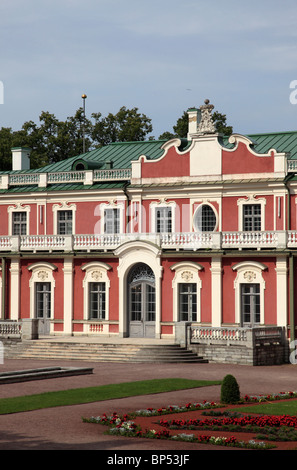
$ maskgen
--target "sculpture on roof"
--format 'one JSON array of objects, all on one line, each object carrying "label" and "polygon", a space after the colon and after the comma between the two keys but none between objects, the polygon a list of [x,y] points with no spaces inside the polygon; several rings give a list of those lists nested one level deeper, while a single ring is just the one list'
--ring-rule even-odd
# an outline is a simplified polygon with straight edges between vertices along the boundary
[{"label": "sculpture on roof", "polygon": [[207,98],[204,102],[205,104],[200,106],[200,110],[201,114],[200,121],[197,129],[198,133],[203,134],[207,134],[214,133],[216,132],[216,128],[212,118],[212,111],[214,107],[212,104],[209,104],[209,100]]}]

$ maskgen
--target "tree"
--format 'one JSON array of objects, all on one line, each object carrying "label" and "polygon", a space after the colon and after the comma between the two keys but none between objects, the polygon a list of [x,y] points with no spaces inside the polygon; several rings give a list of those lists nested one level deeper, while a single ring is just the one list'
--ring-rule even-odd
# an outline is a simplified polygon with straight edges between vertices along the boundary
[{"label": "tree", "polygon": [[91,122],[85,118],[81,107],[76,112],[74,116],[66,118],[66,121],[59,121],[53,114],[43,111],[39,118],[40,124],[39,126],[32,121],[25,122],[20,131],[14,132],[14,146],[26,146],[32,149],[30,159],[32,168],[42,167],[48,164],[58,162],[71,157],[81,154],[83,151],[83,132],[86,136],[85,141],[86,152],[90,149],[92,143],[89,137],[91,130]]},{"label": "tree", "polygon": [[152,127],[151,120],[146,115],[138,113],[138,108],[128,109],[125,107],[121,107],[119,111],[115,114],[109,113],[107,117],[103,118],[101,113],[94,113],[91,115],[95,122],[91,134],[93,142],[98,145],[106,145],[112,142],[143,141],[147,135],[152,131]]},{"label": "tree", "polygon": [[0,170],[11,170],[11,147],[24,146],[31,148],[31,168],[39,168],[51,163],[58,162],[83,153],[83,141],[84,139],[86,152],[94,148],[114,142],[137,141],[144,140],[152,130],[151,120],[145,115],[140,113],[137,108],[129,109],[122,107],[116,114],[109,113],[107,117],[102,117],[101,113],[95,113],[91,115],[93,121],[87,119],[82,108],[78,109],[74,116],[67,117],[66,121],[61,121],[47,111],[42,111],[39,117],[39,124],[29,121],[25,122],[19,131],[12,132],[10,128],[1,128],[0,133]]},{"label": "tree", "polygon": [[[187,138],[188,128],[188,115],[186,111],[185,111],[182,116],[178,119],[176,124],[173,128],[174,133],[165,132],[159,136],[160,139],[168,139],[176,137],[183,138]],[[212,115],[212,118],[216,126],[217,132],[226,135],[231,135],[233,131],[232,126],[227,126],[226,119],[226,115],[220,113],[215,111]]]},{"label": "tree", "polygon": [[0,130],[0,166],[1,170],[10,170],[11,168],[11,148],[14,147],[13,133],[11,128],[6,128],[2,127]]}]

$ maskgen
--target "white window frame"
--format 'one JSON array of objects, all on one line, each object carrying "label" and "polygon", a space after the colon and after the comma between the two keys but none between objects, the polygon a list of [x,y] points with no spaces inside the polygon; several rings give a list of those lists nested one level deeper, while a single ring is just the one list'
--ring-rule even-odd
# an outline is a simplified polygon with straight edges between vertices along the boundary
[{"label": "white window frame", "polygon": [[[82,266],[81,269],[86,273],[83,280],[84,302],[84,309],[83,316],[84,320],[92,323],[105,321],[109,321],[109,299],[110,281],[108,275],[108,271],[112,268],[108,264],[100,262],[91,262]],[[100,282],[105,283],[105,301],[106,303],[105,308],[106,310],[105,315],[105,319],[90,319],[89,314],[89,284],[93,282]]]},{"label": "white window frame", "polygon": [[120,218],[119,225],[119,232],[117,233],[123,234],[124,232],[124,212],[125,206],[124,208],[124,203],[120,202],[121,203],[110,202],[112,203],[105,204],[101,204],[101,234],[105,234],[106,233],[104,229],[105,227],[105,211],[111,209],[115,209],[119,210],[119,220]]},{"label": "white window frame", "polygon": [[265,286],[265,282],[262,275],[263,271],[267,269],[267,266],[263,264],[258,262],[249,261],[245,261],[236,264],[231,268],[238,273],[234,282],[235,298],[235,324],[241,325],[242,320],[241,315],[241,284],[260,284],[260,325],[264,325],[265,315],[265,304],[264,300]]},{"label": "white window frame", "polygon": [[76,234],[76,204],[68,204],[68,203],[64,201],[60,204],[54,204],[52,209],[53,213],[53,229],[54,235],[58,235],[58,212],[61,211],[72,211],[72,234]]},{"label": "white window frame", "polygon": [[203,206],[208,206],[213,210],[216,220],[215,226],[212,232],[213,232],[217,231],[219,224],[219,220],[218,213],[215,207],[211,204],[207,202],[203,202],[197,206],[194,212],[193,217],[193,227],[195,232],[201,232],[203,231],[198,229],[197,221],[199,210],[200,212],[203,208]]},{"label": "white window frame", "polygon": [[192,262],[180,262],[173,265],[170,269],[176,273],[172,281],[173,299],[173,322],[179,322],[179,284],[183,284],[188,283],[196,284],[197,306],[197,318],[195,323],[201,323],[201,296],[202,282],[199,276],[199,271],[205,268],[199,264]]},{"label": "white window frame", "polygon": [[255,196],[254,195],[250,195],[246,200],[246,198],[238,199],[237,203],[238,207],[238,229],[239,231],[243,231],[243,206],[248,205],[261,205],[261,231],[265,231],[265,211],[266,199],[264,198],[255,198]]},{"label": "white window frame", "polygon": [[8,228],[9,236],[13,236],[13,213],[21,212],[25,212],[26,214],[26,235],[30,235],[30,215],[31,207],[28,205],[22,205],[21,203],[17,203],[16,205],[8,207]]},{"label": "white window frame", "polygon": [[151,226],[150,224],[151,229],[151,233],[157,233],[157,228],[156,224],[157,224],[156,210],[159,209],[166,208],[170,208],[171,210],[171,232],[163,232],[166,233],[174,233],[176,230],[175,220],[176,204],[174,201],[170,202],[165,202],[161,201],[163,202],[152,202],[150,205],[150,214]]},{"label": "white window frame", "polygon": [[57,268],[56,266],[50,263],[44,262],[38,262],[28,266],[28,270],[32,272],[32,274],[29,282],[30,294],[30,318],[35,318],[36,305],[35,284],[38,282],[47,282],[51,284],[51,306],[50,319],[54,319],[54,313],[55,291],[55,281],[53,273]]}]

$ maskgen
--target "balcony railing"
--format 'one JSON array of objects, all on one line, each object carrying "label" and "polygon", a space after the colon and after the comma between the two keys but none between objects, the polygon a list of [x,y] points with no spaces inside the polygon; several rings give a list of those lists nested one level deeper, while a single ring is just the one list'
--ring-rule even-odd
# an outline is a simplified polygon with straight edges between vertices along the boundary
[{"label": "balcony railing", "polygon": [[122,234],[87,234],[65,235],[33,235],[11,236],[0,236],[0,252],[43,252],[63,251],[67,252],[76,251],[104,251],[113,250],[125,243],[139,240],[152,242],[163,250],[187,250],[191,251],[204,250],[237,249],[235,250],[254,249],[276,249],[297,248],[297,231],[270,231],[268,232],[191,232],[169,233],[144,233]]}]

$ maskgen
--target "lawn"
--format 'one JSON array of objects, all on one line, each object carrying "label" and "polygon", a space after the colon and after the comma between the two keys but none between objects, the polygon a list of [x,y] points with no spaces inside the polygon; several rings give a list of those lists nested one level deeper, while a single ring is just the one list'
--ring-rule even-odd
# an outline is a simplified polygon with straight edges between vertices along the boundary
[{"label": "lawn", "polygon": [[[255,405],[245,406],[244,411],[246,413],[253,413],[269,415],[278,415],[276,416],[285,415],[297,415],[297,401],[293,399],[286,401],[277,401],[261,403]],[[241,407],[237,408],[232,408],[232,411],[238,411],[238,412],[242,411]]]},{"label": "lawn", "polygon": [[64,406],[88,403],[132,396],[145,395],[196,388],[215,385],[220,385],[222,381],[205,381],[174,378],[169,379],[159,379],[142,381],[130,382],[92,387],[66,390],[25,396],[0,399],[0,414],[7,414],[60,406]]}]

